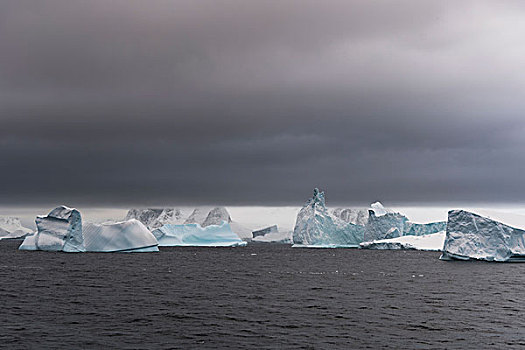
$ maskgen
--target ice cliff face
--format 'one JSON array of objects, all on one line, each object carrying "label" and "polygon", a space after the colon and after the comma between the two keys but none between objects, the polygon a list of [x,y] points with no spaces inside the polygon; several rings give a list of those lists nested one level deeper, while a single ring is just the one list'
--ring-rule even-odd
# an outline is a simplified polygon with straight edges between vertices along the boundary
[{"label": "ice cliff face", "polygon": [[443,253],[440,259],[447,260],[453,259],[466,260],[472,259],[503,262],[506,261],[525,261],[525,231],[521,229],[515,228],[494,220],[463,210],[451,210],[448,214],[446,237],[443,248]]},{"label": "ice cliff face", "polygon": [[171,224],[176,223],[182,220],[184,214],[180,209],[174,208],[165,208],[157,209],[148,208],[144,209],[130,209],[127,214],[125,220],[136,219],[143,223],[149,230],[153,230],[162,226],[166,224]]},{"label": "ice cliff face", "polygon": [[125,222],[106,224],[87,224],[83,227],[80,213],[77,209],[60,206],[51,211],[48,215],[36,217],[37,232],[33,235],[26,237],[19,250],[41,250],[48,251],[81,252],[89,251],[94,252],[135,251],[158,251],[156,239],[146,227],[137,220],[132,219]]},{"label": "ice cliff face", "polygon": [[5,239],[22,239],[26,236],[34,232],[32,230],[23,226],[22,225],[19,218],[13,217],[0,217],[0,240]]},{"label": "ice cliff face", "polygon": [[329,213],[325,205],[325,200],[324,193],[315,188],[313,196],[298,213],[293,234],[293,241],[294,245],[307,246],[357,246],[363,241],[363,235],[364,227],[348,223]]},{"label": "ice cliff face", "polygon": [[198,224],[170,225],[172,224],[165,225],[155,230],[154,234],[158,241],[160,246],[241,246],[246,245],[246,242],[242,241],[231,229],[229,224],[224,220],[220,225],[210,225],[206,227],[202,227]]}]

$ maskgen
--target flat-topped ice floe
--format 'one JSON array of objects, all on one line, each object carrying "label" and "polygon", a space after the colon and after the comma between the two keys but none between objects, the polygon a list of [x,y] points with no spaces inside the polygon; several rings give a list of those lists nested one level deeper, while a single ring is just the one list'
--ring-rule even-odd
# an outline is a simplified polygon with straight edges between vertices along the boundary
[{"label": "flat-topped ice floe", "polygon": [[369,249],[387,250],[391,249],[418,250],[441,251],[444,243],[446,232],[442,231],[436,233],[416,236],[414,235],[410,235],[388,239],[377,240],[369,242],[364,242],[360,244],[360,248]]},{"label": "flat-topped ice floe", "polygon": [[83,228],[80,212],[73,208],[62,206],[54,209],[46,216],[40,216],[36,217],[37,232],[33,235],[27,237],[19,248],[21,250],[34,250],[76,252],[135,252],[158,251],[156,238],[140,221],[134,219],[123,222],[102,224],[86,224]]},{"label": "flat-topped ice floe", "polygon": [[308,200],[298,214],[293,234],[293,247],[317,247],[321,248],[344,247],[358,247],[363,240],[364,227],[346,222],[329,212],[326,207],[324,193],[320,191],[316,187],[312,198]]},{"label": "flat-topped ice floe", "polygon": [[[482,216],[472,212],[461,210],[453,210],[448,213],[447,231],[443,249],[442,260],[449,260],[453,259],[460,260],[481,260],[503,262],[511,262],[516,261],[525,262],[525,240],[524,219],[515,219],[520,216],[508,215],[491,212],[490,218]],[[511,226],[508,223],[520,225],[519,228]],[[499,217],[501,221],[495,220]]]},{"label": "flat-topped ice floe", "polygon": [[159,246],[199,246],[222,247],[245,246],[247,243],[239,238],[239,236],[232,231],[228,222],[224,221],[219,225],[211,225],[203,227],[199,224],[195,224],[173,225],[169,224],[155,230],[153,232],[159,243]]}]

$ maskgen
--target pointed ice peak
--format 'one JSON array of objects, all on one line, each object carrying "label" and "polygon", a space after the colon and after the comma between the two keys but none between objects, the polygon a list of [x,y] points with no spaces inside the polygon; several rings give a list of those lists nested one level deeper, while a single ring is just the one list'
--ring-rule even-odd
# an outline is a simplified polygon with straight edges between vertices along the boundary
[{"label": "pointed ice peak", "polygon": [[313,206],[317,204],[319,204],[324,207],[325,205],[325,197],[324,192],[319,190],[318,188],[314,188],[313,195],[313,197],[307,202]]}]

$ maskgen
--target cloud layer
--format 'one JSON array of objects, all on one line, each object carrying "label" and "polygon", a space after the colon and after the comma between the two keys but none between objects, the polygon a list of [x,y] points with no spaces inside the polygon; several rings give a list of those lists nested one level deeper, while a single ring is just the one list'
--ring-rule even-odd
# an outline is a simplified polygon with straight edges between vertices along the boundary
[{"label": "cloud layer", "polygon": [[378,199],[391,202],[515,202],[525,198],[521,177],[525,169],[525,98],[525,78],[521,72],[525,55],[525,6],[518,1],[281,1],[135,1],[7,0],[0,3],[0,202],[4,203],[141,204],[299,204],[316,185],[327,190],[331,203],[365,203]]}]

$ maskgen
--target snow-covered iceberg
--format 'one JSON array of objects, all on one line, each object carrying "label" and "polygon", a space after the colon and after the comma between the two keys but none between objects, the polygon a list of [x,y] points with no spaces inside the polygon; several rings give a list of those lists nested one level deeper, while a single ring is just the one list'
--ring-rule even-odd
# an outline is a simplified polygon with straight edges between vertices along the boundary
[{"label": "snow-covered iceberg", "polygon": [[525,230],[513,227],[496,220],[463,210],[451,210],[448,214],[446,237],[443,248],[442,260],[449,260],[453,259],[462,260],[480,260],[504,262],[509,261],[525,261]]},{"label": "snow-covered iceberg", "polygon": [[102,224],[86,224],[83,228],[81,215],[78,210],[64,206],[60,206],[51,211],[48,215],[36,217],[37,232],[33,235],[26,237],[19,250],[34,250],[76,252],[99,252],[158,251],[156,238],[140,221],[134,219],[123,222]]},{"label": "snow-covered iceberg", "polygon": [[232,231],[228,222],[224,221],[219,225],[211,225],[204,227],[198,224],[193,224],[175,225],[171,224],[165,225],[153,231],[153,233],[157,239],[160,246],[213,246],[217,247],[234,246],[243,246],[248,244],[242,240]]},{"label": "snow-covered iceberg", "polygon": [[148,208],[140,209],[134,208],[129,210],[126,216],[125,221],[133,219],[136,219],[143,223],[149,230],[153,230],[162,226],[166,224],[172,224],[181,223],[184,217],[184,214],[182,210],[177,208]]},{"label": "snow-covered iceberg", "polygon": [[360,247],[366,249],[382,249],[386,250],[391,249],[426,250],[435,251],[440,251],[442,250],[446,234],[445,231],[424,235],[417,235],[419,236],[411,235],[387,239],[377,240],[369,242],[364,242],[360,244]]},{"label": "snow-covered iceberg", "polygon": [[294,247],[358,247],[363,240],[364,227],[359,225],[348,223],[333,215],[326,209],[324,193],[315,188],[313,197],[307,201],[297,216],[295,227],[293,233],[293,239]]},{"label": "snow-covered iceberg", "polygon": [[19,218],[13,217],[0,217],[0,240],[6,239],[24,239],[28,235],[32,234],[33,230],[30,229],[23,226],[22,225]]}]

